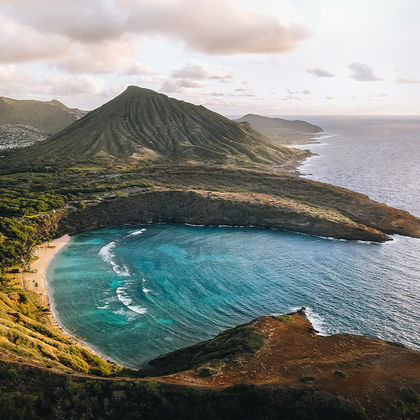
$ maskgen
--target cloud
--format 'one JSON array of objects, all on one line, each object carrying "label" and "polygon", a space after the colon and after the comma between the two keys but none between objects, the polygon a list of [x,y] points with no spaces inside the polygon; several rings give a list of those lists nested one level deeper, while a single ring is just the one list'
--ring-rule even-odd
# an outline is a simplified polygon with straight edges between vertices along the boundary
[{"label": "cloud", "polygon": [[125,33],[125,24],[128,11],[118,6],[119,1],[107,0],[90,0],[87,2],[84,0],[74,0],[67,2],[62,2],[54,0],[38,0],[35,2],[32,0],[4,0],[0,2],[0,11],[14,18],[18,21],[37,29],[45,33],[56,34],[60,34],[74,41],[91,43],[106,40],[116,39]]},{"label": "cloud", "polygon": [[70,76],[60,75],[58,76],[52,76],[45,78],[42,84],[45,90],[44,93],[47,93],[53,96],[65,96],[86,95],[88,96],[101,94],[104,87],[104,81],[101,79],[88,76]]},{"label": "cloud", "polygon": [[304,100],[307,96],[312,94],[312,92],[306,89],[305,90],[297,91],[293,91],[289,89],[286,89],[287,94],[285,97],[281,98],[281,100],[286,101],[300,101]]},{"label": "cloud", "polygon": [[279,53],[292,50],[300,42],[308,37],[308,31],[304,26],[292,23],[287,26],[282,24],[272,15],[246,11],[242,8],[234,6],[234,2],[223,0],[177,0],[157,2],[153,0],[120,0],[132,7],[128,22],[129,27],[141,27],[143,31],[165,34],[172,38],[176,38],[184,42],[189,48],[210,54],[229,55],[256,53]]},{"label": "cloud", "polygon": [[47,60],[56,58],[62,56],[66,48],[66,39],[59,35],[49,35],[43,34],[35,29],[6,17],[0,15],[0,63],[12,64],[37,60]]},{"label": "cloud", "polygon": [[156,73],[150,66],[140,63],[136,62],[138,63],[135,63],[124,72],[124,74],[129,75],[145,75],[152,76],[156,74]]},{"label": "cloud", "polygon": [[37,81],[29,74],[22,71],[18,69],[16,65],[0,65],[0,89],[1,95],[10,95],[12,96],[18,92],[26,93],[30,87],[36,85]]},{"label": "cloud", "polygon": [[140,66],[137,62],[133,62],[133,57],[135,57],[137,50],[136,44],[131,38],[123,38],[116,40],[107,40],[99,44],[89,44],[73,43],[67,48],[68,54],[56,59],[56,65],[60,68],[70,73],[76,74],[85,73],[110,73],[118,71],[125,72],[139,70]]},{"label": "cloud", "polygon": [[384,80],[373,73],[375,72],[366,64],[362,63],[353,63],[348,65],[348,67],[352,72],[353,73],[349,76],[355,80],[360,81],[379,81]]},{"label": "cloud", "polygon": [[249,90],[241,88],[237,88],[233,90],[235,91],[233,92],[238,92],[236,93],[231,94],[228,96],[245,97],[256,97],[256,95],[252,92]]},{"label": "cloud", "polygon": [[165,80],[162,86],[162,91],[169,93],[182,92],[186,89],[194,89],[206,86],[202,82],[206,80],[217,80],[222,82],[233,81],[235,76],[234,73],[224,70],[216,69],[210,65],[204,65],[197,63],[189,63],[183,67],[173,69],[170,79]]},{"label": "cloud", "polygon": [[305,68],[306,72],[313,75],[317,77],[325,77],[330,78],[335,77],[335,74],[332,73],[324,69],[317,67],[309,67]]},{"label": "cloud", "polygon": [[306,90],[298,91],[292,91],[288,89],[286,89],[287,93],[290,95],[308,95],[312,94],[312,92],[308,90],[304,89]]},{"label": "cloud", "polygon": [[172,72],[172,77],[177,78],[186,78],[198,80],[208,79],[221,80],[231,80],[235,77],[234,73],[223,70],[215,70],[207,68],[202,65],[197,63],[191,63],[181,68],[174,69]]},{"label": "cloud", "polygon": [[[61,2],[54,0],[2,0],[0,4],[0,13],[15,21],[49,37],[63,37],[73,43],[90,44],[98,44],[108,41],[116,41],[127,35],[136,36],[150,34],[163,35],[182,42],[189,48],[210,54],[229,55],[255,53],[255,54],[278,53],[290,51],[309,36],[306,27],[298,23],[281,24],[274,15],[248,11],[240,6],[239,2],[224,0],[100,0]],[[18,51],[19,43],[24,41],[24,37],[17,36],[15,40]],[[28,61],[32,58],[28,54]]]},{"label": "cloud", "polygon": [[184,92],[186,88],[187,89],[192,88],[194,89],[203,87],[204,85],[196,81],[189,79],[167,79],[162,86],[161,91],[167,93],[177,93]]},{"label": "cloud", "polygon": [[0,65],[0,90],[3,95],[9,95],[13,97],[25,98],[34,95],[41,97],[50,99],[54,97],[93,96],[103,93],[104,82],[102,79],[89,76],[79,76],[59,75],[49,76],[39,80],[35,79],[31,74],[22,71],[15,65]]},{"label": "cloud", "polygon": [[397,81],[397,83],[404,84],[413,84],[420,83],[420,80],[409,79],[403,78],[398,78]]},{"label": "cloud", "polygon": [[136,39],[127,35],[115,40],[104,40],[99,43],[83,43],[79,41],[71,41],[63,35],[44,33],[37,29],[0,15],[0,63],[11,64],[38,61],[43,61],[56,66],[70,73],[76,74],[85,73],[109,73],[117,71],[124,71],[128,74],[151,74],[152,70],[146,66],[137,62],[133,57],[136,57],[139,43]]}]

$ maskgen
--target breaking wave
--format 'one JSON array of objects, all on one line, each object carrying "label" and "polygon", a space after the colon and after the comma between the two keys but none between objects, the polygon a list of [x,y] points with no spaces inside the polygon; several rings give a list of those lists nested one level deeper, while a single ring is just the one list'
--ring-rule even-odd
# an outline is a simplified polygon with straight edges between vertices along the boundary
[{"label": "breaking wave", "polygon": [[114,261],[115,257],[113,250],[116,246],[118,241],[114,241],[110,243],[101,248],[98,254],[105,262],[111,265],[113,270],[117,275],[125,277],[130,276],[130,272],[128,268],[124,265],[120,266]]},{"label": "breaking wave", "polygon": [[138,305],[132,305],[133,302],[131,298],[128,296],[124,287],[118,287],[116,290],[117,297],[120,302],[126,307],[130,310],[139,314],[145,314],[147,311],[147,309],[142,307]]}]

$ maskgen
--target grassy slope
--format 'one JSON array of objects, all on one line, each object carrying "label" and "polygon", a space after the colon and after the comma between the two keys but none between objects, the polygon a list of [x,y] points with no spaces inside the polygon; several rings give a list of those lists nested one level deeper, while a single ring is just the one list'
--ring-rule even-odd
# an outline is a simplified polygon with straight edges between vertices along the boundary
[{"label": "grassy slope", "polygon": [[[218,335],[214,338],[207,341],[163,355],[151,361],[150,364],[153,368],[143,374],[149,376],[167,375],[173,373],[198,367],[206,363],[215,359],[220,360],[229,357],[246,353],[253,353],[262,347],[263,343],[263,336],[257,332],[251,322],[225,331]],[[210,370],[207,374],[211,374]]]},{"label": "grassy slope", "polygon": [[39,304],[36,294],[25,291],[20,285],[19,277],[12,277],[8,274],[0,286],[0,359],[14,361],[19,360],[31,363],[39,363],[40,365],[67,371],[75,371],[103,376],[109,375],[119,369],[116,365],[107,362],[90,351],[79,345],[75,340],[70,338],[57,329],[52,327],[49,315],[49,309]]}]

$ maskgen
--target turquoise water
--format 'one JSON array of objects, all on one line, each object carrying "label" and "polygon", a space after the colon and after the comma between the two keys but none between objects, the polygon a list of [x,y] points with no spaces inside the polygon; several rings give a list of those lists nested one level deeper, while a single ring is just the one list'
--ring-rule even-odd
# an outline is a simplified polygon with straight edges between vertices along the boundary
[{"label": "turquoise water", "polygon": [[[310,316],[316,328],[324,334],[343,332],[376,336],[420,349],[420,291],[418,263],[420,252],[420,240],[396,236],[393,242],[382,245],[320,238],[284,232],[249,228],[199,227],[163,224],[97,230],[76,235],[50,264],[47,274],[57,315],[67,330],[86,339],[87,343],[101,353],[127,366],[140,367],[156,356],[213,336],[222,330],[262,315],[287,312],[301,306],[308,306]],[[340,123],[335,120],[317,121],[334,135],[315,151],[321,156],[308,161],[304,168],[314,178],[361,190],[376,198],[419,214],[419,202],[413,198],[418,190],[418,131],[411,124],[405,131],[394,122],[393,127],[384,129],[380,123],[365,122],[365,131],[360,129],[361,121]],[[365,171],[360,160],[369,159],[372,135],[377,145],[382,141],[391,161],[386,162],[386,153],[382,153],[382,160],[376,163],[381,177],[374,177],[373,160]],[[399,133],[398,146],[408,157],[399,168],[394,149],[387,149],[394,134]],[[377,124],[382,128],[380,137],[369,134]],[[388,179],[382,166],[393,163]],[[357,161],[357,170],[351,170],[351,159]]]}]

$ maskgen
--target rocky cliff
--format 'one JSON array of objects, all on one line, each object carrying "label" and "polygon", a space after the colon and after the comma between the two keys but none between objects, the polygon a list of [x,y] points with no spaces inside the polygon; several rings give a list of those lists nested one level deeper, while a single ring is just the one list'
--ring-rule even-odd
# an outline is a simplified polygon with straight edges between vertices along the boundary
[{"label": "rocky cliff", "polygon": [[[402,234],[418,234],[419,221],[408,213],[389,208],[389,212],[375,218],[369,217],[356,221],[340,212],[330,208],[321,208],[288,198],[264,194],[251,194],[175,190],[146,192],[104,201],[98,204],[82,209],[71,211],[61,218],[59,224],[59,232],[72,234],[86,230],[108,226],[161,222],[215,225],[252,226],[278,229],[328,237],[383,242],[390,238],[385,233],[397,231]],[[412,223],[417,230],[412,232],[402,228],[397,230],[397,224],[404,225],[404,219],[406,224]],[[366,198],[369,204],[375,203]],[[377,204],[382,211],[382,205]]]}]

